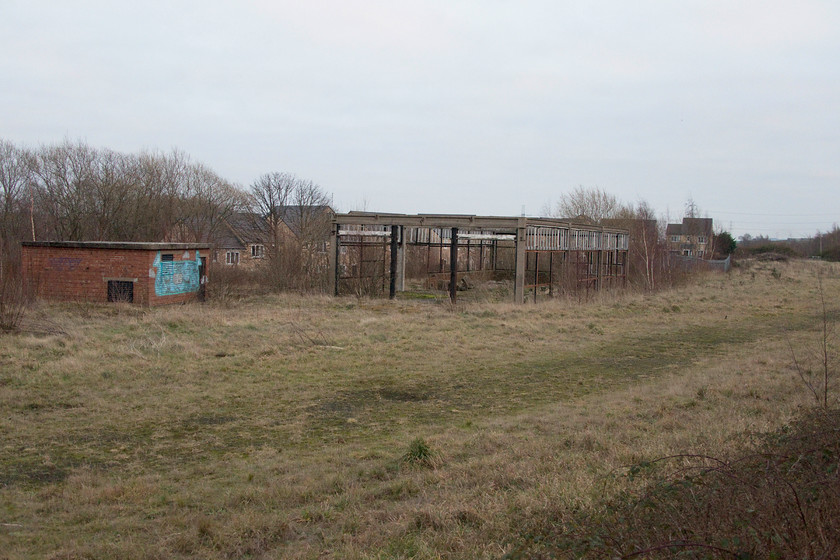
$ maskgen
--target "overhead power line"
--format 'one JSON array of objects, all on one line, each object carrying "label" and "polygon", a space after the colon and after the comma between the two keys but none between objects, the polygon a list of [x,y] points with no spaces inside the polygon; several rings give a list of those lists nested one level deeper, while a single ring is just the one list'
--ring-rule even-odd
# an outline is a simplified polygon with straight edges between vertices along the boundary
[{"label": "overhead power line", "polygon": [[766,213],[742,212],[710,210],[704,210],[710,214],[742,215],[746,216],[767,217],[784,217],[793,218],[797,217],[808,218],[817,218],[824,217],[830,219],[840,219],[840,212],[830,213],[804,214],[796,213],[786,213],[782,214]]}]

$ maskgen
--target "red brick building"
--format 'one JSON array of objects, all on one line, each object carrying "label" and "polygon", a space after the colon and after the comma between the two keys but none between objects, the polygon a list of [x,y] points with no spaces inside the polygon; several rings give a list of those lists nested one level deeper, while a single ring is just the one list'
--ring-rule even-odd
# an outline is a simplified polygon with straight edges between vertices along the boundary
[{"label": "red brick building", "polygon": [[22,267],[25,281],[34,294],[45,299],[100,302],[121,301],[150,306],[188,301],[202,295],[206,274],[207,258],[210,254],[210,244],[113,242],[47,242],[22,242]]}]

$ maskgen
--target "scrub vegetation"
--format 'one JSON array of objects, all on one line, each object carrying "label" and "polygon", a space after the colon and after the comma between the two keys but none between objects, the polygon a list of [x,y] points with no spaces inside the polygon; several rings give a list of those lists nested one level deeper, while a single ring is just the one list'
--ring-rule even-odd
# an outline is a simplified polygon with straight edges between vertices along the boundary
[{"label": "scrub vegetation", "polygon": [[[279,294],[175,307],[145,309],[122,305],[42,304],[30,311],[19,332],[0,336],[0,554],[8,558],[391,558],[610,557],[670,543],[668,529],[610,549],[610,538],[623,542],[630,533],[626,504],[671,504],[651,487],[673,485],[689,472],[699,486],[716,463],[696,457],[729,459],[766,451],[772,436],[755,436],[796,425],[815,400],[806,386],[791,354],[820,339],[840,292],[840,269],[835,263],[793,261],[749,264],[658,294],[603,293],[590,303],[563,299],[523,307],[476,298],[452,306],[448,301],[408,297],[397,301]],[[736,544],[713,541],[700,557],[716,557],[712,546],[738,552]]]}]

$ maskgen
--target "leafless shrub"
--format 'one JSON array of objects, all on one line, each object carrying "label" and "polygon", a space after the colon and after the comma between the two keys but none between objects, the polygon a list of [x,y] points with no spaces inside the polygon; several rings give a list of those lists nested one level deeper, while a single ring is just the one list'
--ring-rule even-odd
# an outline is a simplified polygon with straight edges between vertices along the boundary
[{"label": "leafless shrub", "polygon": [[27,292],[25,285],[21,276],[18,271],[5,271],[0,277],[0,332],[8,332],[18,330],[25,315],[31,305],[32,299]]},{"label": "leafless shrub", "polygon": [[547,214],[562,218],[572,218],[589,221],[593,223],[599,223],[603,220],[613,218],[621,212],[623,206],[617,198],[598,187],[587,188],[580,185],[570,192],[563,193],[560,197],[554,208],[546,207]]},{"label": "leafless shrub", "polygon": [[833,398],[831,391],[831,384],[836,376],[836,357],[834,349],[836,345],[836,312],[829,311],[821,278],[818,284],[818,292],[820,331],[816,344],[803,348],[798,355],[789,339],[788,342],[795,370],[801,381],[807,388],[814,398],[818,406],[827,409]]},{"label": "leafless shrub", "polygon": [[263,175],[252,184],[250,190],[251,204],[255,212],[252,227],[266,243],[266,263],[261,268],[263,282],[273,290],[324,291],[327,286],[327,242],[331,225],[332,212],[329,206],[332,201],[319,185],[291,174],[274,172]]},{"label": "leafless shrub", "polygon": [[223,305],[228,304],[242,297],[247,290],[249,283],[249,274],[238,267],[230,267],[214,263],[211,267],[208,282],[206,286],[206,297],[208,301]]},{"label": "leafless shrub", "polygon": [[678,455],[635,464],[626,471],[627,478],[649,480],[640,492],[626,491],[601,505],[596,511],[566,519],[550,519],[508,558],[586,557],[591,558],[760,558],[835,558],[840,550],[840,527],[836,522],[840,513],[840,479],[837,474],[840,454],[840,410],[811,409],[787,427],[756,439],[754,450],[732,458],[718,458],[705,455]]},{"label": "leafless shrub", "polygon": [[321,292],[326,291],[328,274],[327,270],[328,266],[326,252],[301,243],[296,240],[286,240],[279,249],[272,251],[271,257],[256,270],[256,278],[263,286],[272,291],[279,291],[290,290],[302,292]]},{"label": "leafless shrub", "polygon": [[386,282],[387,276],[386,267],[390,257],[383,251],[382,246],[372,243],[367,243],[362,240],[347,245],[347,253],[341,264],[340,293],[354,293],[357,297],[374,296],[379,296],[387,290]]}]

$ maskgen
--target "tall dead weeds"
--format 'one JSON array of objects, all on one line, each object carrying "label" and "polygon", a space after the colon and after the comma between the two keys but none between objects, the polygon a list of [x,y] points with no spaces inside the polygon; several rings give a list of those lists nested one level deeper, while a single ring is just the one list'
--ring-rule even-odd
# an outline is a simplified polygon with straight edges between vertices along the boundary
[{"label": "tall dead weeds", "polygon": [[836,395],[832,395],[832,384],[837,376],[836,365],[836,347],[837,343],[836,328],[837,310],[829,310],[821,276],[818,283],[819,323],[819,334],[815,344],[803,347],[799,353],[795,350],[792,342],[788,338],[788,343],[795,371],[802,382],[814,398],[816,404],[824,409],[828,409],[830,404],[836,402]]},{"label": "tall dead weeds", "polygon": [[628,467],[624,475],[630,483],[637,478],[647,481],[640,491],[625,490],[593,511],[564,518],[547,520],[526,537],[526,541],[505,558],[668,558],[678,556],[682,558],[834,558],[840,550],[840,478],[840,409],[819,409],[806,410],[794,421],[779,430],[756,438],[752,449],[735,456],[679,455],[639,463]]},{"label": "tall dead weeds", "polygon": [[32,299],[27,292],[23,279],[19,272],[4,270],[0,278],[0,332],[10,332],[18,330],[32,303]]}]

